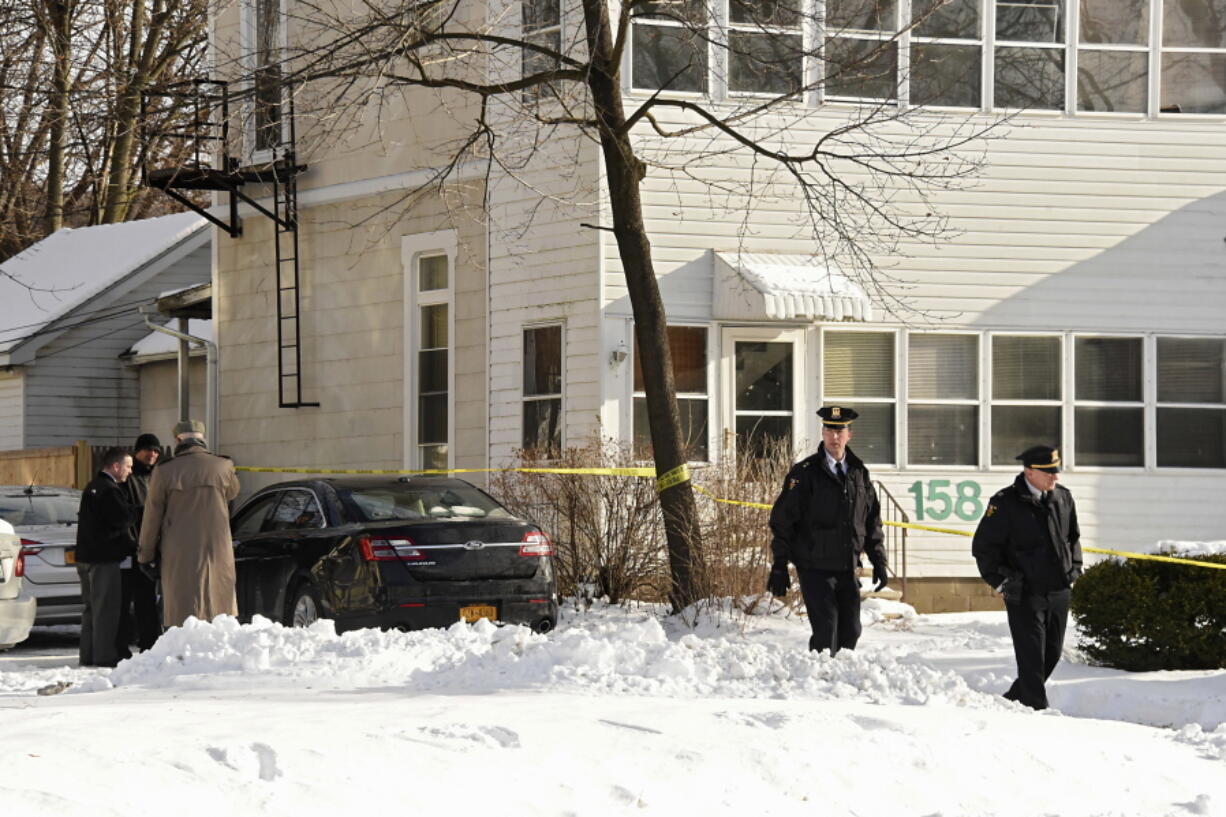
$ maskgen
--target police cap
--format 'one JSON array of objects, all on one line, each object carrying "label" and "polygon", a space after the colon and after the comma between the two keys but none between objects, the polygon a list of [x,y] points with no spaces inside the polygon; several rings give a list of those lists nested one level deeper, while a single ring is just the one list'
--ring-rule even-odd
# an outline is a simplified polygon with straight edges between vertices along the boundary
[{"label": "police cap", "polygon": [[839,429],[848,427],[858,416],[858,412],[850,407],[833,405],[823,407],[816,412],[821,417],[823,426],[827,428]]},{"label": "police cap", "polygon": [[1060,472],[1061,460],[1058,449],[1042,445],[1035,445],[1015,457],[1022,462],[1025,468],[1031,468],[1043,470],[1050,473]]}]

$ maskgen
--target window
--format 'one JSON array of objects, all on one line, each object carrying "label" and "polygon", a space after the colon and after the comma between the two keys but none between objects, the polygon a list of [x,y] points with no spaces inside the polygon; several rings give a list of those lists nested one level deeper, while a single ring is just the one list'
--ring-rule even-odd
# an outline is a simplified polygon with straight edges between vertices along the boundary
[{"label": "window", "polygon": [[707,10],[704,0],[649,0],[635,13],[633,28],[632,84],[637,88],[704,93],[708,88]]},{"label": "window", "polygon": [[[553,55],[527,50],[522,50],[522,73],[524,77],[558,68],[561,45],[560,0],[522,0],[522,33],[525,42],[550,50]],[[523,100],[528,101],[537,99],[546,93],[548,86],[540,85],[523,90]]]},{"label": "window", "polygon": [[981,102],[982,26],[980,0],[912,0],[911,64],[909,77],[911,104],[918,105],[979,108]]},{"label": "window", "polygon": [[800,31],[801,17],[798,0],[769,0],[762,2],[747,0],[729,0],[729,68],[728,87],[731,92],[762,92],[774,95],[798,92],[803,85],[803,43]]},{"label": "window", "polygon": [[1195,339],[1158,337],[1157,342],[1157,466],[1164,467],[1226,468],[1226,341],[1218,339]]},{"label": "window", "polygon": [[1148,84],[1149,0],[1080,0],[1080,48],[1078,52],[1077,101],[1078,111],[1116,111],[1142,113],[1148,109]]},{"label": "window", "polygon": [[1022,336],[996,335],[991,338],[992,353],[991,386],[991,465],[1013,465],[1018,454],[1032,445],[1041,444],[1062,448],[1062,341],[1058,336]]},{"label": "window", "polygon": [[261,532],[264,522],[273,506],[280,497],[280,492],[275,492],[260,497],[251,502],[236,515],[231,525],[233,538],[240,539],[252,536]]},{"label": "window", "polygon": [[557,456],[561,450],[562,374],[562,326],[556,325],[524,329],[523,334],[523,409],[522,446],[525,451],[533,451],[547,458]]},{"label": "window", "polygon": [[1144,466],[1144,409],[1142,383],[1143,345],[1141,338],[1075,337],[1074,342],[1074,464],[1078,466]]},{"label": "window", "polygon": [[897,10],[893,0],[827,0],[827,32],[831,35],[825,45],[825,95],[836,98],[847,97],[883,100],[897,98],[898,45],[894,37]]},{"label": "window", "polygon": [[418,343],[417,350],[417,430],[418,464],[425,469],[445,469],[449,467],[450,360],[449,338],[450,332],[450,305],[446,301],[449,292],[448,255],[431,255],[417,258]]},{"label": "window", "polygon": [[1226,0],[1199,0],[1192,2],[1165,1],[1162,5],[1162,29],[1160,111],[1168,113],[1226,113]]},{"label": "window", "polygon": [[281,35],[281,17],[280,0],[254,0],[254,52],[253,56],[254,108],[254,146],[257,151],[273,150],[281,144],[282,104]]},{"label": "window", "polygon": [[287,490],[281,493],[281,499],[264,530],[275,531],[292,530],[323,527],[324,518],[314,495],[310,490]]},{"label": "window", "polygon": [[[680,419],[681,431],[686,452],[686,459],[690,461],[705,461],[709,460],[708,445],[708,421],[707,330],[702,327],[668,326],[667,332]],[[634,351],[634,382],[633,413],[634,445],[636,456],[643,458],[648,456],[652,446],[639,348],[636,340]]]},{"label": "window", "polygon": [[823,403],[846,403],[855,408],[859,415],[854,425],[852,448],[861,459],[869,463],[890,464],[895,463],[895,408],[896,404],[895,369],[895,334],[891,332],[856,332],[829,330],[823,333]]},{"label": "window", "polygon": [[979,370],[978,336],[969,334],[910,334],[908,349],[908,463],[914,465],[978,465]]}]

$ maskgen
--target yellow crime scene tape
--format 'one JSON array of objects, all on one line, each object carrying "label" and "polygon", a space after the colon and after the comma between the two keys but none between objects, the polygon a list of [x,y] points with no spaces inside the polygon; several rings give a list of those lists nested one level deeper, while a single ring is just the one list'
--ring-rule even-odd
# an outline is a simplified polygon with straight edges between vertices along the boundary
[{"label": "yellow crime scene tape", "polygon": [[[504,473],[508,472],[569,475],[590,475],[656,478],[657,493],[692,479],[688,467],[683,464],[657,477],[655,467],[587,468],[531,468],[527,467],[499,468],[400,470],[394,469],[319,469],[300,467],[270,467],[236,466],[235,471],[266,473],[288,473],[346,475],[440,475],[470,473]],[[1226,564],[1200,561],[1176,557],[1136,553],[1083,546],[1082,551],[1128,559],[1157,561],[1216,569],[1226,569]],[[968,537],[975,535],[971,531],[884,520],[882,524],[886,526]],[[715,502],[769,510],[774,505],[719,497],[694,483],[694,489]]]}]

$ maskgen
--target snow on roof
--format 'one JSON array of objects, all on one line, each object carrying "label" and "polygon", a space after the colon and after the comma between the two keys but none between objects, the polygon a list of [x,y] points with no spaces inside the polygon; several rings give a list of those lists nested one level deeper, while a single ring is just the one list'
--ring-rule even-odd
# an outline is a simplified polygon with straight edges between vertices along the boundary
[{"label": "snow on roof", "polygon": [[716,316],[726,318],[838,320],[873,320],[873,306],[863,289],[836,267],[802,255],[755,253],[730,253],[716,252],[717,266],[715,301]]},{"label": "snow on roof", "polygon": [[179,213],[160,217],[118,224],[59,230],[0,265],[0,352],[11,349],[32,333],[84,303],[141,266],[207,226],[207,221],[196,213]]},{"label": "snow on roof", "polygon": [[[128,352],[136,363],[166,355],[177,354],[179,340],[163,332],[153,331],[131,346]],[[213,340],[212,321],[204,319],[190,319],[187,334],[207,340]],[[178,331],[178,322],[164,324]],[[200,348],[198,344],[192,344],[193,353]]]}]

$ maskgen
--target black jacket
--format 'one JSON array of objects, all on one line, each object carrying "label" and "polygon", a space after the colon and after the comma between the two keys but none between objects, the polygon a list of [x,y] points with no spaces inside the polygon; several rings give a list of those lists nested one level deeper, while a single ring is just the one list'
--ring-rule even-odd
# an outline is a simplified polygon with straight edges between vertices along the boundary
[{"label": "black jacket", "polygon": [[100,471],[82,493],[79,509],[76,539],[76,562],[87,563],[119,562],[136,552],[136,542],[132,534],[132,512],[126,490],[108,474]]},{"label": "black jacket", "polygon": [[1059,484],[1053,488],[1049,505],[1044,506],[1030,491],[1023,473],[1018,475],[1013,484],[997,492],[992,498],[974,536],[972,551],[982,578],[993,587],[998,587],[1007,578],[1022,577],[1024,593],[1045,593],[1070,587],[1082,571],[1082,552],[1079,542],[1080,534],[1075,505],[1071,493]]},{"label": "black jacket", "polygon": [[773,536],[772,547],[775,562],[791,561],[799,569],[851,570],[860,566],[860,554],[865,553],[874,565],[885,565],[886,561],[878,497],[867,469],[859,458],[848,449],[844,457],[848,470],[846,487],[829,467],[824,449],[820,446],[817,453],[796,464],[788,473],[782,490],[771,511],[770,525]]},{"label": "black jacket", "polygon": [[129,503],[132,507],[132,513],[134,537],[139,538],[140,529],[144,508],[148,494],[148,481],[154,469],[139,460],[134,460],[132,470],[127,480],[122,484]]}]

